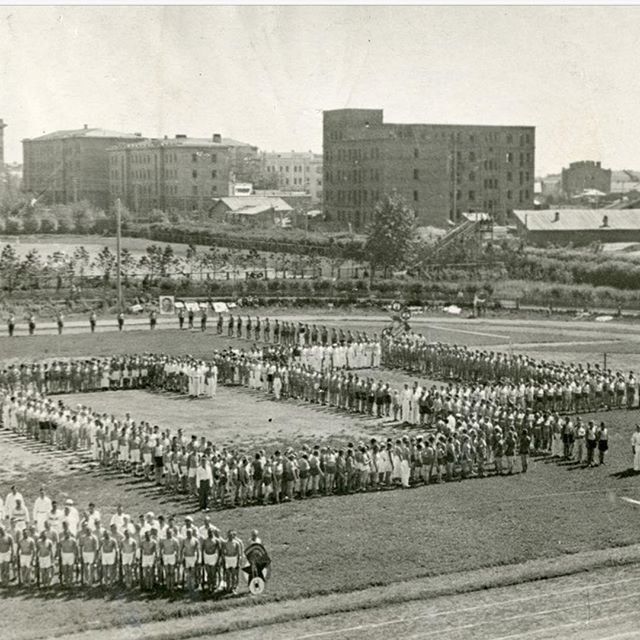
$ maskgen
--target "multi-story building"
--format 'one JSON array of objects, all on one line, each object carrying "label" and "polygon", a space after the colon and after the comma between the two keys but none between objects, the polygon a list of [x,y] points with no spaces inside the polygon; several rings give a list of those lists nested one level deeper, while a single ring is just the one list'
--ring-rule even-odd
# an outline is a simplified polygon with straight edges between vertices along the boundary
[{"label": "multi-story building", "polygon": [[258,156],[256,147],[214,134],[210,139],[192,138],[179,134],[173,138],[151,139],[135,143],[121,144],[109,149],[109,179],[112,199],[119,198],[131,211],[146,212],[156,209],[167,211],[189,211],[205,208],[211,204],[212,199],[232,195],[234,183],[253,172]]},{"label": "multi-story building", "polygon": [[309,194],[313,203],[317,203],[322,200],[323,184],[323,159],[322,154],[316,154],[312,152],[295,152],[263,152],[262,157],[262,169],[267,178],[272,177],[273,187],[283,191],[304,191]]},{"label": "multi-story building", "polygon": [[594,189],[606,194],[611,192],[612,173],[610,169],[602,169],[600,161],[577,161],[569,164],[569,168],[562,168],[562,188],[566,197],[572,197],[580,194],[589,189]]},{"label": "multi-story building", "polygon": [[109,192],[109,161],[107,149],[118,143],[140,140],[141,134],[130,134],[89,127],[84,125],[83,129],[58,131],[35,138],[23,140],[23,190],[45,203],[68,203],[85,200],[100,208],[106,209],[112,204]]},{"label": "multi-story building", "polygon": [[324,188],[324,218],[360,229],[370,222],[375,204],[383,194],[396,192],[404,197],[415,211],[419,225],[445,226],[449,220],[460,221],[463,212],[486,212],[502,221],[513,208],[532,208],[534,195],[535,127],[525,126],[442,125],[430,124],[393,124],[383,122],[383,111],[375,109],[343,109],[323,112]]}]

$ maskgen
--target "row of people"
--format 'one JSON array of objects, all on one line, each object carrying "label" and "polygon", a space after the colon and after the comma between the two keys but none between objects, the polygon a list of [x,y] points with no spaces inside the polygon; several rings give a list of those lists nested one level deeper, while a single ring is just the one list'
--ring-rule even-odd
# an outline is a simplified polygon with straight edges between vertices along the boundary
[{"label": "row of people", "polygon": [[[129,588],[137,586],[147,590],[162,586],[172,591],[181,585],[190,592],[198,588],[210,593],[221,591],[236,592],[240,583],[240,574],[257,578],[257,570],[246,560],[244,542],[230,529],[224,538],[217,527],[213,526],[209,517],[205,517],[203,525],[197,528],[191,516],[187,516],[182,527],[174,517],[155,516],[152,511],[142,515],[135,522],[120,504],[107,523],[93,503],[89,504],[88,510],[80,512],[71,499],[66,499],[63,509],[41,489],[34,505],[34,518],[32,522],[22,517],[22,511],[28,512],[21,494],[13,486],[3,507],[8,514],[0,526],[0,585],[7,586],[13,582],[27,587],[36,582],[40,587],[49,587],[56,581],[64,588],[79,584],[89,587],[99,585],[110,587],[120,583]],[[262,544],[255,529],[251,535],[251,544]]]},{"label": "row of people", "polygon": [[381,342],[382,362],[385,367],[402,369],[435,379],[454,379],[468,384],[506,382],[514,386],[518,393],[529,402],[541,403],[548,409],[554,409],[560,403],[564,410],[575,410],[588,411],[603,408],[636,408],[640,402],[640,382],[632,370],[628,375],[595,365],[587,365],[539,360],[523,354],[509,354],[471,348],[465,346],[431,342],[421,334],[407,332],[396,336],[389,334],[384,335]]}]

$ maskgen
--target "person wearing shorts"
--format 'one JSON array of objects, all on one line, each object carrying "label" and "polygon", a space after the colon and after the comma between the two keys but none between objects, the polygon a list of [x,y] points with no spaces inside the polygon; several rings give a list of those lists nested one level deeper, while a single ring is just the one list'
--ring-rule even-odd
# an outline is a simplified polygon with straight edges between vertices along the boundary
[{"label": "person wearing shorts", "polygon": [[243,553],[243,546],[235,531],[229,529],[226,540],[223,542],[225,578],[227,588],[231,593],[236,593],[238,589],[239,574],[241,557]]},{"label": "person wearing shorts", "polygon": [[164,573],[165,585],[168,591],[173,591],[175,587],[176,577],[176,571],[180,546],[177,540],[173,536],[172,528],[167,527],[166,532],[166,537],[160,540],[159,545],[160,552],[164,569]]},{"label": "person wearing shorts", "polygon": [[24,586],[30,586],[32,579],[32,571],[35,561],[36,545],[34,540],[31,536],[31,529],[28,527],[22,530],[22,536],[18,542],[18,557],[19,563],[21,584]]},{"label": "person wearing shorts", "polygon": [[78,552],[78,545],[76,540],[71,535],[71,533],[67,526],[64,525],[62,537],[58,547],[61,570],[61,574],[60,578],[62,586],[69,587],[73,585],[74,581],[74,574]]},{"label": "person wearing shorts", "polygon": [[140,545],[141,563],[142,574],[141,579],[143,588],[150,590],[153,588],[155,581],[155,570],[157,555],[157,542],[150,537],[150,530],[146,530],[142,541]]},{"label": "person wearing shorts", "polygon": [[103,582],[105,586],[110,587],[114,584],[116,576],[116,568],[118,548],[118,543],[111,535],[109,530],[105,530],[103,536],[100,548],[100,556],[102,568]]},{"label": "person wearing shorts", "polygon": [[46,587],[50,586],[53,574],[53,543],[47,536],[46,531],[42,530],[40,534],[36,547],[39,577],[39,582],[42,587]]},{"label": "person wearing shorts", "polygon": [[10,579],[10,568],[14,558],[14,541],[12,536],[5,531],[4,527],[0,524],[0,586],[8,586]]},{"label": "person wearing shorts", "polygon": [[88,522],[85,522],[78,538],[78,543],[82,561],[82,583],[91,586],[95,583],[95,575],[96,561],[99,548],[99,541],[89,528]]},{"label": "person wearing shorts", "polygon": [[187,528],[186,533],[186,538],[182,541],[181,552],[181,556],[184,563],[185,581],[185,585],[189,591],[193,591],[197,587],[198,581],[198,571],[199,569],[198,562],[200,554],[200,546],[198,538],[194,536],[192,528]]},{"label": "person wearing shorts", "polygon": [[124,538],[121,545],[121,559],[124,582],[127,588],[131,588],[134,582],[135,570],[135,563],[137,547],[137,541],[132,537],[129,528],[124,528]]},{"label": "person wearing shorts", "polygon": [[220,542],[213,527],[209,527],[206,537],[203,540],[201,545],[202,549],[202,558],[204,570],[205,588],[208,592],[214,592],[219,583],[219,569],[220,547]]}]

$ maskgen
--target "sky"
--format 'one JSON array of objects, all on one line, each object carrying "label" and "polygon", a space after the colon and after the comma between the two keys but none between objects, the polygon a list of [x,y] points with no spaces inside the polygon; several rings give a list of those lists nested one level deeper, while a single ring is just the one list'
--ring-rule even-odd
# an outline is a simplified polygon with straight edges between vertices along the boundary
[{"label": "sky", "polygon": [[536,175],[555,172],[575,160],[601,160],[604,167],[640,169],[640,8],[630,7],[217,7],[0,7],[0,118],[5,119],[5,160],[21,161],[21,140],[55,130],[81,128],[84,124],[154,137],[180,133],[202,138],[217,133],[253,144],[267,151],[322,151],[322,110],[340,108],[383,108],[386,122],[536,125]]}]

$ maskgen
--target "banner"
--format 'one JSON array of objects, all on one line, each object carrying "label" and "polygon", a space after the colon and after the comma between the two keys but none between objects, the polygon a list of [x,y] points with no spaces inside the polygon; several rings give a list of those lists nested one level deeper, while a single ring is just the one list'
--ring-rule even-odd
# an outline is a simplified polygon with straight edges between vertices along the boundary
[{"label": "banner", "polygon": [[174,296],[163,295],[159,297],[159,308],[160,314],[166,315],[175,313],[175,301]]}]

